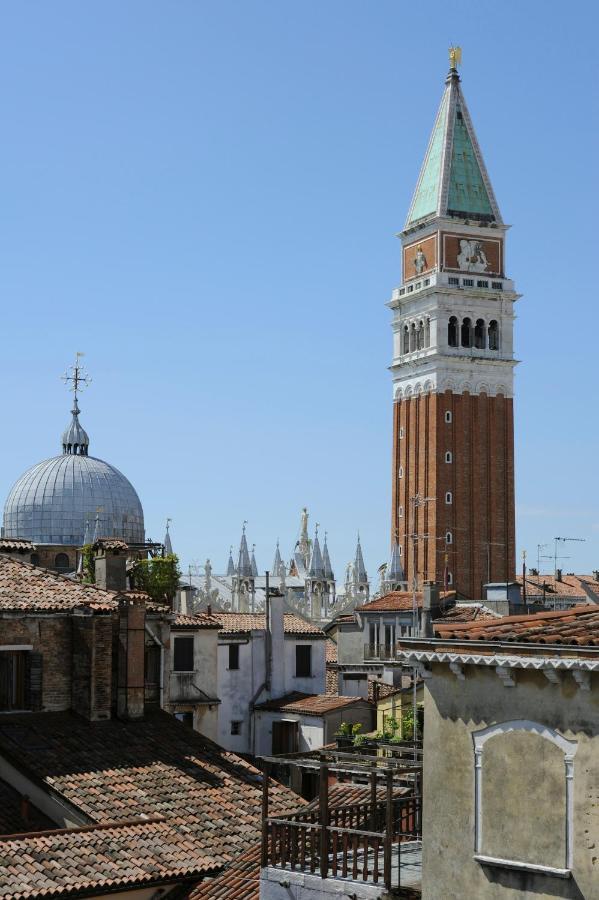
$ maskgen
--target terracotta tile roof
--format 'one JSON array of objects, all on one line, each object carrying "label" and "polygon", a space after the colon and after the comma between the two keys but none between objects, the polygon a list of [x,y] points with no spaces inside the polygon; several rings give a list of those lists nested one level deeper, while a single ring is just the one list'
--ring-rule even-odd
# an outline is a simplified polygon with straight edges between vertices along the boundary
[{"label": "terracotta tile roof", "polygon": [[16,558],[0,556],[0,611],[37,611],[41,612],[62,611],[85,608],[97,611],[108,611],[118,608],[114,593],[102,590],[94,585],[84,584],[59,574],[32,565]]},{"label": "terracotta tile roof", "polygon": [[[368,603],[355,607],[358,612],[412,611],[413,605],[413,596],[411,591],[393,591],[383,596],[370,601]],[[440,592],[440,600],[449,601],[455,598],[455,591],[449,591],[447,592]],[[423,592],[417,592],[416,597],[417,606],[420,608],[422,604]]]},{"label": "terracotta tile roof", "polygon": [[191,890],[188,896],[190,900],[259,900],[260,894],[260,879],[261,846],[257,842],[226,867],[222,873],[212,879],[203,881]]},{"label": "terracotta tile roof", "polygon": [[392,695],[401,691],[402,689],[395,686],[369,679],[368,686],[368,699],[375,702],[375,693],[374,686],[378,685],[378,700],[382,700]]},{"label": "terracotta tile roof", "polygon": [[192,615],[177,614],[171,622],[171,627],[182,628],[208,628],[221,630],[223,626],[215,616],[207,613],[199,613]]},{"label": "terracotta tile roof", "polygon": [[56,828],[57,826],[29,801],[27,808],[27,818],[23,819],[21,809],[22,795],[5,781],[0,780],[0,835],[14,834],[19,832],[45,830]]},{"label": "terracotta tile roof", "polygon": [[463,640],[498,642],[502,641],[541,644],[555,644],[589,646],[599,646],[599,608],[586,605],[569,608],[568,610],[543,612],[530,615],[521,615],[501,617],[494,620],[477,621],[469,623],[451,623],[435,622],[435,630],[438,637]]},{"label": "terracotta tile roof", "polygon": [[[527,597],[543,596],[543,586],[545,586],[545,596],[550,597],[556,595],[577,598],[596,597],[599,603],[599,582],[592,575],[563,575],[559,582],[553,575],[542,575],[538,576],[528,575],[526,579],[526,589]],[[516,580],[522,588],[523,580],[520,575]]]},{"label": "terracotta tile roof", "polygon": [[[127,722],[116,720],[94,723],[69,713],[39,713],[0,716],[0,754],[29,776],[60,795],[94,823],[104,823],[162,814],[176,833],[192,842],[193,852],[188,864],[198,865],[199,859],[206,868],[220,868],[251,842],[257,839],[260,833],[261,775],[256,769],[239,757],[220,748],[163,711],[149,711],[143,721]],[[297,808],[302,801],[284,786],[274,785],[271,791],[274,808],[281,812]]]},{"label": "terracotta tile roof", "polygon": [[[363,803],[370,803],[371,795],[370,785],[347,782],[337,782],[329,785],[328,796],[328,807],[332,810]],[[317,796],[302,809],[302,813],[310,812],[319,808],[319,800]],[[386,799],[386,786],[382,784],[377,787],[377,801],[383,803]],[[406,787],[393,787],[393,797],[399,798],[405,795],[410,789]]]},{"label": "terracotta tile roof", "polygon": [[129,550],[128,546],[124,541],[113,538],[99,538],[93,545],[93,549],[96,550],[101,549],[110,551],[125,552]]},{"label": "terracotta tile roof", "polygon": [[14,836],[0,840],[0,898],[11,900],[26,898],[95,894],[118,889],[126,890],[198,877],[214,868],[213,858],[198,853],[193,836],[175,831],[163,817],[132,823],[119,823]]},{"label": "terracotta tile roof", "polygon": [[[212,614],[223,626],[221,634],[234,633],[245,633],[255,630],[263,630],[265,626],[265,615],[258,613],[225,613],[216,611]],[[284,631],[288,634],[306,634],[324,637],[322,629],[292,613],[284,613]]]},{"label": "terracotta tile roof", "polygon": [[337,663],[338,659],[338,650],[337,645],[332,639],[328,638],[325,643],[325,662],[328,664],[333,663]]},{"label": "terracotta tile roof", "polygon": [[33,543],[25,539],[13,538],[0,538],[0,553],[5,552],[32,552],[36,550],[36,545]]},{"label": "terracotta tile roof", "polygon": [[321,716],[338,709],[346,708],[356,703],[367,703],[362,698],[353,696],[351,697],[328,694],[310,695],[294,692],[283,697],[260,704],[254,707],[258,710],[269,711],[279,711],[316,716]]},{"label": "terracotta tile roof", "polygon": [[494,620],[500,617],[482,604],[478,603],[468,603],[458,604],[444,611],[439,619],[434,620],[433,625],[435,629],[438,623],[442,624],[446,622],[467,622],[487,620]]}]

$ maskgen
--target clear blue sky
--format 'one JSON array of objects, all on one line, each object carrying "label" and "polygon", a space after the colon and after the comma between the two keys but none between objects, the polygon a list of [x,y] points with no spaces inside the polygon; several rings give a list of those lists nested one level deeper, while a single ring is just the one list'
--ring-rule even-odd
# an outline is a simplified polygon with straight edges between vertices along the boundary
[{"label": "clear blue sky", "polygon": [[245,518],[261,569],[270,565],[277,535],[287,556],[295,539],[301,505],[326,529],[338,578],[354,549],[358,527],[371,577],[387,554],[390,513],[391,335],[385,302],[399,279],[398,239],[443,87],[449,43],[463,45],[463,87],[504,218],[514,226],[509,236],[508,268],[524,298],[518,305],[516,419],[518,546],[536,557],[536,545],[560,534],[587,537],[587,544],[571,544],[565,570],[599,568],[599,523],[596,282],[597,136],[596,4],[592,3],[502,2],[408,2],[199,0],[18,2],[0,6],[0,287],[4,410],[0,462],[0,495],[28,465],[56,453],[70,404],[58,375],[80,349],[95,380],[80,402],[93,453],[117,465],[135,484],[145,508],[148,535],[161,539],[166,515],[173,517],[172,539],[184,563],[209,556],[220,570]]}]

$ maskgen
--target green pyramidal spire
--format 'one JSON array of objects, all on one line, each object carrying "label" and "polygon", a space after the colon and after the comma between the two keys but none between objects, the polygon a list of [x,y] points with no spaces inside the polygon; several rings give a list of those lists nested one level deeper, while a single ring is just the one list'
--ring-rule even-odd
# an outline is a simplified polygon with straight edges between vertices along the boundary
[{"label": "green pyramidal spire", "polygon": [[460,85],[460,79],[456,68],[452,67],[446,79],[446,85],[406,222],[406,228],[436,216],[452,216],[480,221],[502,223],[501,216],[486,169]]}]

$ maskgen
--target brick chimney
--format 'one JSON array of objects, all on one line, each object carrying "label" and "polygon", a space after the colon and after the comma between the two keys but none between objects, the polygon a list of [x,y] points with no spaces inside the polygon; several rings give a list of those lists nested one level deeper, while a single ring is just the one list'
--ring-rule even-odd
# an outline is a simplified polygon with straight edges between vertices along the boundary
[{"label": "brick chimney", "polygon": [[144,715],[145,695],[145,604],[143,600],[124,596],[119,599],[118,664],[117,714],[119,718],[131,720],[142,719]]},{"label": "brick chimney", "polygon": [[434,637],[434,632],[432,621],[438,616],[439,606],[439,585],[431,581],[425,581],[423,588],[423,597],[421,617],[421,636],[426,637]]},{"label": "brick chimney", "polygon": [[122,591],[127,590],[127,579],[126,570],[128,547],[125,542],[114,539],[101,539],[94,544],[95,556],[94,560],[95,568],[95,581],[97,586],[105,590]]}]

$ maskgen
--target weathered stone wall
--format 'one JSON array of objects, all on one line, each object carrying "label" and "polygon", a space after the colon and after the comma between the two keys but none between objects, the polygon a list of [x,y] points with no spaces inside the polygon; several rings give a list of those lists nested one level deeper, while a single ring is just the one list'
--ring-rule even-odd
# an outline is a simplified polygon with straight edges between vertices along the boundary
[{"label": "weathered stone wall", "polygon": [[[516,671],[516,687],[505,687],[492,668],[465,666],[465,680],[458,681],[445,665],[435,664],[425,692],[423,848],[423,900],[445,900],[449,898],[519,898],[599,898],[599,728],[599,676],[591,675],[591,691],[580,690],[571,674],[560,675],[560,684],[551,684],[542,671]],[[525,719],[545,726],[578,743],[573,765],[573,874],[569,879],[485,865],[475,860],[475,762],[473,734],[491,724]],[[559,868],[564,867],[566,819],[564,754],[557,747],[541,736],[518,731],[488,739],[482,758],[482,854]]]},{"label": "weathered stone wall", "polygon": [[26,617],[20,618],[0,618],[0,645],[8,647],[12,645],[31,645],[33,653],[42,654],[42,699],[41,708],[46,711],[60,711],[69,709],[71,705],[71,668],[70,664],[72,643],[71,620],[67,617]]}]

